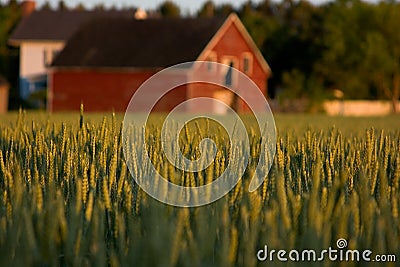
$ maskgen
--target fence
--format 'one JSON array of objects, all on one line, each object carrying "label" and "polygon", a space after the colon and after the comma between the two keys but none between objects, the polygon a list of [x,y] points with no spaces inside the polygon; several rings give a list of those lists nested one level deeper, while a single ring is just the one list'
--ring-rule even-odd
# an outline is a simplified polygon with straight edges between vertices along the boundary
[{"label": "fence", "polygon": [[[329,115],[357,116],[382,116],[390,114],[393,112],[392,105],[392,101],[379,101],[357,100],[347,100],[343,101],[337,100],[323,102],[324,111]],[[397,111],[400,111],[400,100],[397,104]]]},{"label": "fence", "polygon": [[6,113],[8,108],[8,103],[9,87],[7,83],[3,83],[2,85],[0,81],[0,114]]}]

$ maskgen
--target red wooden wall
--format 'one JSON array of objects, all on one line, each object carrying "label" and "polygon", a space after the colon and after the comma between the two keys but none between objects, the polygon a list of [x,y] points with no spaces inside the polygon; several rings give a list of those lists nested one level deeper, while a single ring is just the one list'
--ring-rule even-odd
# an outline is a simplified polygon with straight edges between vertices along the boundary
[{"label": "red wooden wall", "polygon": [[[238,69],[243,72],[243,59],[242,61],[243,52],[248,52],[252,55],[253,59],[253,68],[252,73],[248,74],[248,75],[257,85],[261,90],[266,97],[267,89],[267,79],[270,73],[265,73],[260,63],[256,59],[255,53],[242,36],[242,35],[236,25],[232,23],[226,31],[222,37],[210,50],[216,52],[218,62],[221,62],[225,56],[233,56],[237,58],[239,63]],[[205,58],[200,60],[207,60]]]},{"label": "red wooden wall", "polygon": [[[53,73],[50,80],[51,86],[51,90],[49,94],[50,101],[49,108],[52,111],[78,111],[81,103],[84,103],[85,111],[94,112],[110,111],[125,112],[129,102],[134,93],[140,86],[145,81],[155,73],[154,71],[142,71],[138,72],[130,71],[123,71],[119,72],[115,71],[87,70],[58,70]],[[165,95],[157,104],[154,109],[156,111],[169,111],[178,104],[186,99],[186,87],[180,87]]]},{"label": "red wooden wall", "polygon": [[136,88],[153,74],[153,72],[142,72],[138,73],[110,71],[88,70],[55,70],[50,78],[51,90],[49,93],[50,103],[49,107],[51,111],[79,110],[80,103],[83,102],[86,111],[125,111],[126,108]]},{"label": "red wooden wall", "polygon": [[[109,111],[124,112],[133,94],[142,83],[157,72],[150,70],[119,69],[102,69],[98,68],[86,69],[55,69],[50,73],[49,82],[50,86],[49,95],[49,111],[55,111],[78,110],[82,101],[86,111]],[[243,72],[243,52],[248,52],[252,54],[252,72],[248,75],[257,85],[266,97],[267,82],[269,73],[265,73],[261,65],[257,60],[252,49],[245,40],[236,25],[233,22],[217,42],[208,50],[215,52],[217,62],[221,62],[225,56],[234,56],[238,63],[235,67]],[[183,86],[165,96],[157,105],[155,110],[160,111],[169,111],[178,104],[191,97],[206,96],[212,97],[215,90],[221,90],[221,88],[200,84],[187,87]],[[238,111],[249,111],[244,103],[239,102]],[[240,90],[246,90],[246,88],[240,88],[240,84],[238,84]],[[199,60],[207,60],[207,58],[199,58]]]}]

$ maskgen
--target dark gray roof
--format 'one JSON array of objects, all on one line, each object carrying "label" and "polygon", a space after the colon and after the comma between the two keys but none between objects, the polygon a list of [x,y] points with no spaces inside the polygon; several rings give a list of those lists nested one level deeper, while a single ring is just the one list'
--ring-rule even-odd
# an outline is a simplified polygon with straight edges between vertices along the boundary
[{"label": "dark gray roof", "polygon": [[59,11],[49,10],[38,10],[40,11],[35,11],[29,16],[23,19],[12,34],[10,39],[10,43],[17,43],[23,40],[45,40],[64,41],[70,38],[81,25],[96,17],[116,17],[120,16],[133,18],[135,12],[131,11],[79,11],[63,10]]},{"label": "dark gray roof", "polygon": [[112,18],[97,18],[92,20],[77,31],[67,43],[65,48],[53,62],[53,66],[60,67],[131,67],[150,68],[171,66],[178,63],[195,60],[200,54],[224,22],[223,18],[195,18],[175,19],[171,18],[138,20],[120,17]]}]

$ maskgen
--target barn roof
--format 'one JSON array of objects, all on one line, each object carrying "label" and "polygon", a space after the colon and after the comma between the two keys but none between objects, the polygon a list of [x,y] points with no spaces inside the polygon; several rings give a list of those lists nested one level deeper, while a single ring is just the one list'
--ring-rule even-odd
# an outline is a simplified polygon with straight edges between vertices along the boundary
[{"label": "barn roof", "polygon": [[97,18],[92,20],[77,31],[66,44],[66,46],[52,64],[56,67],[128,67],[151,68],[171,66],[177,63],[196,60],[208,43],[225,21],[221,18],[172,18],[137,20],[119,17],[111,18]]},{"label": "barn roof", "polygon": [[39,10],[32,13],[32,14],[22,20],[12,34],[9,42],[12,44],[17,45],[22,41],[65,41],[71,37],[81,25],[96,17],[115,17],[119,16],[128,17],[134,17],[134,11],[87,11],[65,10],[60,10],[56,11],[52,10]]}]

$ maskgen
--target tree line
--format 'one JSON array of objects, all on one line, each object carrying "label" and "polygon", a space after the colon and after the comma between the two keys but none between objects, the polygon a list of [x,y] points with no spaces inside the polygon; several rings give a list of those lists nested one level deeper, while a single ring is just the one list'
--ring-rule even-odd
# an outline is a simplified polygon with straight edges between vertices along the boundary
[{"label": "tree line", "polygon": [[[195,14],[183,14],[178,5],[171,1],[166,1],[158,6],[156,12],[165,17],[178,17],[187,16],[202,17],[225,16],[232,12],[236,12],[251,35],[272,69],[273,75],[269,82],[269,94],[271,98],[294,99],[309,99],[318,101],[322,99],[335,97],[334,92],[340,92],[340,97],[347,99],[390,99],[394,102],[400,98],[400,33],[398,29],[400,14],[400,3],[393,0],[372,3],[355,0],[337,0],[318,5],[305,1],[283,0],[279,2],[265,0],[256,3],[249,1],[236,8],[230,4],[217,5],[210,1],[205,2]],[[0,74],[7,76],[12,84],[15,77],[15,64],[11,64],[18,51],[7,45],[7,40],[12,30],[20,19],[20,7],[15,0],[11,0],[0,7]],[[68,9],[64,1],[60,1],[57,9]],[[95,9],[105,9],[104,5],[97,5]],[[48,2],[42,8],[52,9]],[[86,9],[81,3],[75,9]]]}]

